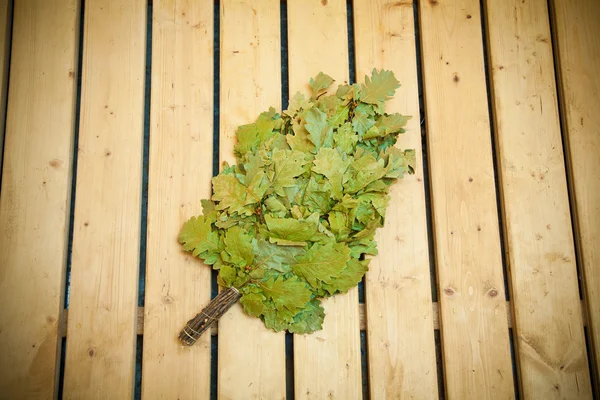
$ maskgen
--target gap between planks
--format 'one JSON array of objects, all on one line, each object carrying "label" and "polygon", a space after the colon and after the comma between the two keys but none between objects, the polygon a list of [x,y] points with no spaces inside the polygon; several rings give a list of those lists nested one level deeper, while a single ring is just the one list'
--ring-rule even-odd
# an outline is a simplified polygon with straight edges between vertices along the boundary
[{"label": "gap between planks", "polygon": [[[137,335],[143,335],[144,323],[144,307],[138,307],[137,316]],[[434,330],[440,330],[439,315],[439,308],[437,302],[433,302],[433,322]],[[359,304],[359,312],[360,318],[359,325],[361,331],[366,331],[365,304]],[[60,333],[61,337],[66,337],[68,321],[68,309],[65,309],[63,313],[63,317],[60,329]],[[506,304],[508,320],[508,327],[512,329],[512,317],[510,311],[511,308],[510,301],[507,301]],[[211,335],[217,335],[218,331],[218,323],[211,328]],[[583,320],[584,326],[587,326],[586,314],[582,312],[583,314]],[[176,337],[177,332],[173,332],[173,337]],[[182,322],[182,328],[184,323]]]}]

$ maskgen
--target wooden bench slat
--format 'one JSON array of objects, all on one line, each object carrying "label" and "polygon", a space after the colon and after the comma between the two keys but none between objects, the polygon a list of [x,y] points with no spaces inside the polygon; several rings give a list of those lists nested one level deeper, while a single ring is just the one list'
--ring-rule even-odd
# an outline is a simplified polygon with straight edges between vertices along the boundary
[{"label": "wooden bench slat", "polygon": [[392,70],[402,85],[397,91],[393,99],[386,104],[386,113],[398,112],[413,116],[406,128],[407,132],[399,137],[398,148],[415,148],[417,156],[416,175],[406,176],[394,186],[386,216],[385,226],[378,231],[376,238],[380,254],[372,259],[366,278],[365,299],[368,331],[369,379],[371,398],[437,398],[437,378],[427,232],[427,220],[423,177],[417,72],[413,6],[412,1],[399,2],[395,0],[355,0],[354,5],[354,15],[357,80],[361,81],[374,67]]},{"label": "wooden bench slat", "polygon": [[[296,399],[332,398],[349,399],[359,399],[362,394],[362,389],[359,320],[358,305],[358,290],[354,288],[344,295],[338,295],[323,301],[326,316],[322,331],[318,331],[310,335],[294,335],[294,378]],[[334,86],[349,80],[347,21],[346,2],[342,0],[289,0],[288,5],[288,48],[290,97],[298,91],[309,93],[308,80],[321,71],[336,79]]]},{"label": "wooden bench slat", "polygon": [[589,327],[591,335],[593,374],[597,388],[600,383],[600,300],[600,216],[600,77],[600,40],[598,34],[598,22],[600,18],[600,1],[582,1],[552,0],[552,13],[555,28],[557,51],[556,68],[559,75],[559,88],[562,94],[562,110],[565,132],[566,151],[569,162],[572,188],[572,203],[575,213],[576,230],[579,240],[580,260],[584,277],[584,289]]},{"label": "wooden bench slat", "polygon": [[548,12],[546,0],[528,1],[486,1],[486,14],[489,44],[488,51],[490,62],[499,167],[511,288],[522,395],[526,398],[540,397],[591,398],[591,389],[578,287],[578,281],[559,117]]},{"label": "wooden bench slat", "polygon": [[430,165],[434,232],[438,277],[446,394],[448,398],[510,398],[514,396],[509,336],[507,323],[498,219],[483,53],[479,2],[475,0],[460,0],[449,2],[432,0],[419,2],[428,145]]},{"label": "wooden bench slat", "polygon": [[[60,346],[59,323],[64,303],[64,279],[66,264],[75,113],[78,21],[78,1],[40,1],[15,2],[10,83],[0,209],[0,329],[0,396],[13,399],[28,398],[52,398],[57,391],[56,378]],[[4,1],[0,9],[0,29],[3,35],[7,34],[8,2]],[[0,37],[0,55],[6,56],[4,39]]]},{"label": "wooden bench slat", "polygon": [[[279,1],[222,0],[221,7],[220,123],[220,160],[235,164],[233,149],[235,142],[235,131],[239,125],[254,122],[260,113],[271,107],[281,108],[280,8]],[[220,319],[219,325],[218,396],[222,399],[240,399],[249,398],[280,399],[285,397],[286,390],[285,373],[285,351],[284,332],[276,333],[267,329],[259,319],[246,315],[238,303]]]},{"label": "wooden bench slat", "polygon": [[211,196],[213,148],[213,1],[206,0],[195,2],[155,1],[152,10],[152,69],[149,178],[145,304],[142,381],[142,394],[144,398],[202,399],[210,397],[210,335],[205,335],[192,347],[183,347],[177,339],[178,333],[189,319],[203,308],[211,299],[211,269],[198,259],[183,251],[176,238],[183,223],[192,216],[202,213],[200,200]]},{"label": "wooden bench slat", "polygon": [[84,37],[82,71],[81,115],[79,141],[70,302],[70,321],[68,333],[64,389],[64,398],[107,399],[126,398],[132,396],[134,383],[137,295],[138,283],[143,135],[144,79],[146,26],[146,1],[100,0],[85,2]]}]

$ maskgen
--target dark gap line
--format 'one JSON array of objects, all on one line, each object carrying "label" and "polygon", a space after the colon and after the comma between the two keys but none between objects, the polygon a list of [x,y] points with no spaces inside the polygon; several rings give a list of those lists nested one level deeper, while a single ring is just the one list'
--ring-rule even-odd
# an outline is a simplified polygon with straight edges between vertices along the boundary
[{"label": "dark gap line", "polygon": [[[143,152],[142,169],[141,204],[139,261],[138,300],[138,306],[143,307],[145,302],[146,261],[147,239],[148,190],[149,164],[150,130],[151,83],[152,59],[152,19],[153,11],[152,6],[147,2],[146,27],[145,79],[144,94],[143,127]],[[143,350],[143,335],[138,335],[136,339],[135,360],[135,365],[134,400],[141,399],[142,388]]]},{"label": "dark gap line", "polygon": [[152,6],[148,4],[147,11],[147,25],[145,67],[144,109],[143,136],[143,156],[142,179],[142,185],[141,189],[142,193],[141,212],[140,246],[139,275],[138,298],[138,306],[143,308],[145,300],[146,264],[147,235],[148,197],[149,163],[150,139],[150,124],[151,102],[152,68]]},{"label": "dark gap line", "polygon": [[356,74],[355,51],[355,35],[354,37],[355,28],[354,30],[353,0],[346,0],[347,22],[348,45],[349,79],[349,83],[352,84],[356,83]]},{"label": "dark gap line", "polygon": [[[438,310],[442,310],[438,300],[438,278],[436,265],[435,237],[433,233],[433,213],[430,170],[429,165],[425,97],[422,51],[420,14],[418,1],[413,1],[414,24],[415,34],[415,43],[419,97],[419,105],[421,134],[423,178],[426,206],[427,231],[429,250],[430,273],[432,301],[438,303]],[[445,400],[446,388],[444,365],[444,361],[441,336],[442,337],[441,327],[442,323],[440,315],[440,329],[434,329],[433,333],[434,337],[438,394],[438,399]]]},{"label": "dark gap line", "polygon": [[2,189],[2,182],[4,159],[4,149],[6,145],[6,135],[8,103],[8,97],[10,82],[11,61],[12,51],[12,41],[14,25],[14,4],[11,0],[8,7],[8,12],[10,15],[8,24],[10,25],[4,28],[8,31],[7,38],[7,46],[5,56],[5,62],[7,63],[6,70],[6,88],[4,93],[0,93],[5,99],[5,107],[0,112],[4,113],[4,121],[3,126],[0,127],[2,130],[0,133],[2,135],[2,139],[0,142],[0,194]]},{"label": "dark gap line", "polygon": [[515,379],[513,380],[514,388],[514,392],[515,400],[519,400],[521,396],[520,393],[521,393],[520,386],[519,387],[520,382],[516,378],[518,375],[516,353],[515,338],[516,338],[514,330],[511,328],[509,328],[509,339],[511,358],[512,372]]},{"label": "dark gap line", "polygon": [[[218,175],[220,168],[220,53],[220,0],[215,0],[213,4],[213,149],[212,176]],[[211,336],[210,341],[210,400],[217,400],[218,396],[218,336]],[[217,282],[218,271],[213,269],[211,272],[211,298],[217,297],[218,292],[218,280]]]},{"label": "dark gap line", "polygon": [[441,338],[441,334],[440,330],[434,330],[434,338],[436,358],[437,379],[438,387],[438,396],[439,400],[445,400],[445,381],[444,368],[442,348]]},{"label": "dark gap line", "polygon": [[295,392],[294,369],[294,334],[287,332],[285,334],[285,350],[286,382],[286,400],[295,400]]},{"label": "dark gap line", "polygon": [[369,374],[368,351],[367,338],[366,331],[360,331],[360,342],[361,358],[363,362],[361,363],[362,383],[362,400],[369,400],[370,398]]},{"label": "dark gap line", "polygon": [[66,341],[66,337],[62,337],[64,338],[60,338],[60,352],[59,369],[57,387],[57,399],[63,399],[64,385],[65,366],[66,356],[66,348],[67,344]]},{"label": "dark gap line", "polygon": [[211,356],[210,361],[210,400],[217,400],[218,388],[217,380],[218,374],[218,336],[211,336],[210,341]]},{"label": "dark gap line", "polygon": [[135,377],[134,400],[141,400],[142,386],[141,387],[142,377],[142,369],[143,347],[143,335],[137,335],[136,340],[136,350]]},{"label": "dark gap line", "polygon": [[500,159],[498,155],[499,147],[496,121],[495,114],[495,103],[493,93],[493,82],[492,71],[490,65],[490,60],[491,54],[488,50],[489,46],[486,20],[485,5],[483,0],[480,0],[480,11],[483,51],[483,57],[486,83],[488,110],[490,125],[491,142],[495,188],[496,192],[496,200],[500,241],[502,260],[502,265],[504,282],[505,300],[509,302],[511,285],[509,281],[510,275],[507,244],[505,220],[503,218],[506,213],[504,208]]},{"label": "dark gap line", "polygon": [[592,398],[600,399],[600,390],[599,385],[597,379],[598,375],[595,371],[593,350],[591,340],[592,342],[592,334],[590,331],[589,326],[587,327],[584,326],[585,339],[587,351],[587,356],[588,366],[591,373],[591,380],[590,378],[592,389],[592,394],[593,394]]},{"label": "dark gap line", "polygon": [[[287,0],[280,0],[280,25],[281,77],[281,88],[282,110],[288,109],[289,101],[289,78],[288,45],[288,19]],[[286,331],[285,338],[285,363],[286,369],[285,373],[286,387],[286,400],[295,400],[294,358],[294,335]]]},{"label": "dark gap line", "polygon": [[422,157],[423,179],[425,195],[428,248],[432,302],[438,302],[438,291],[437,293],[438,282],[436,270],[433,228],[432,200],[431,196],[430,177],[427,140],[427,128],[425,115],[424,86],[421,53],[420,26],[418,12],[418,1],[413,2],[415,40],[417,71],[418,90],[419,102],[419,113],[422,153]]},{"label": "dark gap line", "polygon": [[[82,78],[83,45],[84,41],[85,5],[85,0],[81,0],[79,12],[78,28],[77,65],[77,78],[75,90],[75,107],[74,111],[75,115],[73,130],[73,142],[71,150],[73,154],[71,168],[71,181],[69,205],[67,245],[67,253],[64,277],[63,298],[63,307],[67,310],[69,305],[73,239],[76,192],[77,172],[79,140]],[[58,354],[59,360],[57,360],[59,369],[58,376],[57,399],[63,399],[64,384],[67,342],[66,337],[60,338],[60,348]],[[65,314],[63,310],[60,314],[61,320],[65,318]]]},{"label": "dark gap line", "polygon": [[[218,175],[220,168],[220,0],[215,0],[213,6],[213,83],[213,153],[212,176]],[[218,293],[218,285],[217,281],[218,271],[212,269],[211,274],[211,298],[216,297]],[[211,369],[211,379],[216,379],[216,369],[214,376]]]},{"label": "dark gap line", "polygon": [[[498,155],[499,145],[495,107],[494,90],[491,64],[491,53],[489,50],[489,39],[487,21],[487,15],[484,0],[479,0],[484,64],[490,130],[494,178],[496,193],[496,200],[501,251],[501,255],[505,296],[505,301],[510,301],[510,292],[512,288],[511,274],[506,233],[505,217],[506,213],[503,200],[503,190],[500,160]],[[512,359],[512,369],[515,395],[517,399],[522,391],[522,384],[518,350],[516,341],[518,332],[517,321],[514,311],[516,306],[511,301],[511,309],[513,324],[513,328],[509,329]]]},{"label": "dark gap line", "polygon": [[280,33],[281,71],[281,98],[282,110],[287,110],[289,103],[289,73],[288,50],[287,12],[287,0],[280,0]]},{"label": "dark gap line", "polygon": [[[561,133],[561,141],[563,149],[563,155],[565,167],[571,223],[572,235],[574,240],[576,268],[578,279],[578,287],[580,299],[584,300],[584,311],[589,325],[591,321],[591,316],[589,310],[589,305],[592,300],[588,297],[588,292],[585,288],[586,280],[583,265],[582,245],[580,238],[580,231],[578,221],[578,211],[577,207],[574,183],[574,172],[572,166],[572,161],[568,137],[568,125],[566,115],[566,106],[562,80],[560,61],[560,47],[558,41],[555,14],[554,2],[551,0],[547,0],[547,7],[554,65],[556,93],[559,111],[559,121]],[[584,327],[587,353],[590,366],[592,389],[594,394],[593,398],[600,398],[599,387],[600,372],[596,367],[597,363],[595,349],[600,343],[594,343],[590,330]]]},{"label": "dark gap line", "polygon": [[71,170],[72,172],[71,179],[68,234],[67,255],[64,288],[64,308],[69,309],[70,291],[70,286],[72,259],[74,228],[74,224],[76,197],[76,192],[78,161],[79,137],[80,131],[82,75],[82,68],[84,44],[85,10],[85,0],[81,0],[80,7],[79,24],[77,74],[74,129],[72,153],[73,153]]}]

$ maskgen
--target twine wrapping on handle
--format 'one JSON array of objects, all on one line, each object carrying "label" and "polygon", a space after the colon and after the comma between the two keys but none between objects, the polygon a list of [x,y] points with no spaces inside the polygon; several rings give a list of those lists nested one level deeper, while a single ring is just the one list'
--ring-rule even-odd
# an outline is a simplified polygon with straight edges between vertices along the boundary
[{"label": "twine wrapping on handle", "polygon": [[202,334],[218,321],[219,318],[225,314],[241,297],[240,293],[234,286],[221,291],[204,309],[188,322],[179,335],[179,340],[185,345],[190,346],[194,344]]}]

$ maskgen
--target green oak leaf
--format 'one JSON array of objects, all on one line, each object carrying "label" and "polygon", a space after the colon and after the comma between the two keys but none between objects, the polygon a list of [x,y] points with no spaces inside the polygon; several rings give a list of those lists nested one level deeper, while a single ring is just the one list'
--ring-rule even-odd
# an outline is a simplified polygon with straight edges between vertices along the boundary
[{"label": "green oak leaf", "polygon": [[381,109],[385,102],[391,98],[394,94],[396,89],[400,87],[400,84],[391,71],[382,70],[378,72],[376,69],[373,69],[371,77],[365,76],[365,82],[361,88],[361,102],[377,105]]},{"label": "green oak leaf", "polygon": [[254,255],[252,241],[252,237],[245,231],[238,226],[234,226],[228,229],[224,239],[225,251],[229,256],[229,263],[244,266],[251,265],[254,259]]},{"label": "green oak leaf", "polygon": [[297,262],[292,267],[293,272],[297,275],[305,279],[313,288],[319,288],[322,283],[332,284],[336,277],[339,277],[346,264],[350,256],[350,250],[344,243],[329,243],[325,245],[315,244],[309,248],[304,256],[297,257]]},{"label": "green oak leaf", "polygon": [[219,238],[217,234],[211,230],[211,220],[206,220],[204,216],[200,215],[200,216],[190,218],[183,226],[178,238],[185,251],[192,251],[193,256],[198,256],[202,253],[209,251],[218,251],[220,247]]},{"label": "green oak leaf", "polygon": [[310,85],[312,89],[313,93],[313,97],[318,97],[321,93],[329,88],[333,83],[334,79],[327,75],[322,72],[318,72],[320,73],[314,78],[310,78]]},{"label": "green oak leaf", "polygon": [[323,147],[332,147],[333,143],[333,129],[329,124],[327,120],[327,115],[317,108],[313,108],[307,112],[305,128],[309,134],[308,138],[315,146],[317,150]]}]

